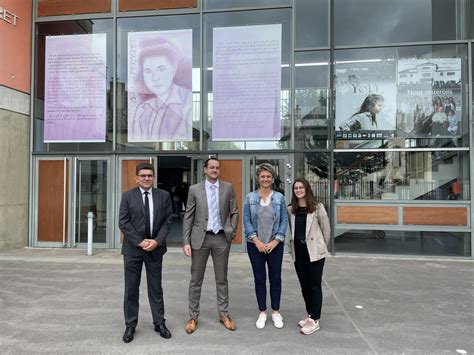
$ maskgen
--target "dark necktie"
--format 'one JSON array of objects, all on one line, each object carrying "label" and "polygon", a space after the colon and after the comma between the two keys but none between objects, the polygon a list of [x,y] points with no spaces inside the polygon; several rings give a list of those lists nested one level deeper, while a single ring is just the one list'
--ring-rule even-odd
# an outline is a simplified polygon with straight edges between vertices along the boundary
[{"label": "dark necktie", "polygon": [[151,238],[150,216],[150,211],[148,195],[150,193],[147,191],[144,192],[145,196],[145,237],[147,238]]}]

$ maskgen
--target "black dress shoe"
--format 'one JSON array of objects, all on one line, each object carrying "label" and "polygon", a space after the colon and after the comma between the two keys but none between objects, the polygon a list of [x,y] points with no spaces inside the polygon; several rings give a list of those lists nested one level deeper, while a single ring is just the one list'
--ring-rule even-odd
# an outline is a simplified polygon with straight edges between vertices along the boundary
[{"label": "black dress shoe", "polygon": [[135,328],[133,327],[126,327],[125,333],[124,333],[123,337],[123,341],[126,343],[130,343],[134,338]]},{"label": "black dress shoe", "polygon": [[161,337],[166,338],[166,339],[171,338],[171,333],[164,323],[163,324],[155,325],[155,331],[159,333]]}]

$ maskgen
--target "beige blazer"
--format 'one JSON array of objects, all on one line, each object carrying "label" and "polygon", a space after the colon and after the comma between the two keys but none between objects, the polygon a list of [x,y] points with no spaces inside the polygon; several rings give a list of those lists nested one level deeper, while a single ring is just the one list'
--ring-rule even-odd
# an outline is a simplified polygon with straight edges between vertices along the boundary
[{"label": "beige blazer", "polygon": [[[190,244],[192,249],[199,250],[201,247],[205,238],[208,220],[208,208],[207,197],[205,187],[205,180],[190,187],[183,223],[183,244],[186,245]],[[235,194],[231,184],[225,181],[219,180],[219,208],[221,222],[223,223],[224,230],[227,241],[230,243],[236,234],[238,221],[238,209]]]},{"label": "beige blazer", "polygon": [[[311,262],[319,260],[325,257],[329,254],[328,249],[330,238],[330,223],[324,206],[320,203],[317,208],[313,213],[307,214],[306,229],[306,244]],[[291,234],[292,252],[293,261],[295,260],[294,243],[294,237],[295,215],[291,211],[291,206],[289,206],[288,210]]]}]

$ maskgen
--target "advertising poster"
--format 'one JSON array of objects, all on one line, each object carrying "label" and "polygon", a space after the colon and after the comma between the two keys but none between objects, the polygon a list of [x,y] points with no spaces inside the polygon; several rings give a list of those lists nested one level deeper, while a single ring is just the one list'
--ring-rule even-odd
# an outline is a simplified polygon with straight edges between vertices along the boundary
[{"label": "advertising poster", "polygon": [[337,62],[335,68],[336,79],[335,83],[336,89],[336,139],[385,139],[395,136],[396,124],[396,61],[358,61],[356,62]]},{"label": "advertising poster", "polygon": [[282,29],[281,24],[267,25],[213,28],[213,98],[212,137],[213,141],[234,140],[277,140],[281,138],[280,107],[281,75],[281,47]]},{"label": "advertising poster", "polygon": [[44,121],[44,142],[48,143],[81,142],[105,142],[106,138],[106,34],[84,34],[80,35],[50,36],[46,38],[45,67],[45,98]]},{"label": "advertising poster", "polygon": [[192,29],[187,30],[138,32],[128,32],[128,142],[188,141],[192,141]]},{"label": "advertising poster", "polygon": [[461,58],[439,58],[437,59],[410,59],[398,60],[397,81],[398,90],[397,109],[397,136],[410,138],[441,137],[459,137],[461,133],[461,109],[462,105],[461,74]]}]

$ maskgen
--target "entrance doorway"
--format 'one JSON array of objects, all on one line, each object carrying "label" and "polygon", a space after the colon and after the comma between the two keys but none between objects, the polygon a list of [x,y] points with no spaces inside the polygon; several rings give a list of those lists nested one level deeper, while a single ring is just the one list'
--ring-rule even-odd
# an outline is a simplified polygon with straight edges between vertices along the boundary
[{"label": "entrance doorway", "polygon": [[[239,209],[239,226],[236,237],[233,241],[231,251],[246,251],[246,242],[243,225],[243,207],[247,193],[256,190],[258,186],[256,179],[256,172],[259,166],[263,163],[271,164],[274,168],[276,173],[273,189],[281,192],[285,195],[288,203],[291,195],[291,187],[293,176],[291,161],[289,155],[284,155],[264,154],[240,156],[220,154],[218,157],[221,165],[221,169],[220,178],[231,183],[235,192]],[[284,249],[287,250],[286,244]]]},{"label": "entrance doorway", "polygon": [[32,246],[59,247],[86,247],[87,241],[87,215],[90,211],[94,214],[93,225],[93,248],[112,248],[112,216],[110,212],[111,198],[111,170],[110,157],[72,157],[56,158],[42,157],[35,160],[35,180],[34,207],[32,217]]}]

